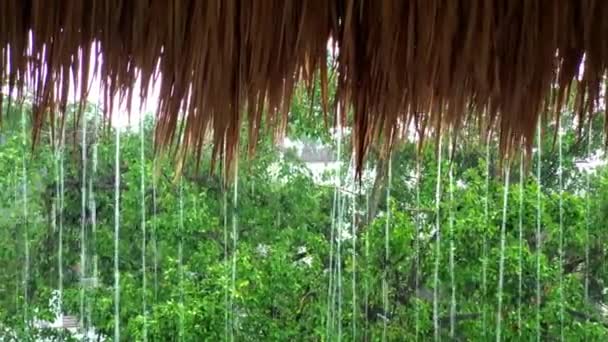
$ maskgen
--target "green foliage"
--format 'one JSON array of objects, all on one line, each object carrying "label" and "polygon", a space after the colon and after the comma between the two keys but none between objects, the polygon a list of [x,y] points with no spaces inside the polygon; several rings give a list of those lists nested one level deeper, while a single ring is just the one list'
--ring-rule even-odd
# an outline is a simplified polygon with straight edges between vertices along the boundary
[{"label": "green foliage", "polygon": [[[155,175],[150,122],[146,126],[145,177],[146,245],[142,231],[140,136],[128,130],[121,135],[120,239],[119,244],[121,337],[124,341],[143,340],[145,324],[150,341],[200,341],[225,339],[225,317],[233,326],[237,341],[334,340],[337,332],[327,330],[329,268],[337,266],[331,245],[333,187],[314,182],[306,165],[290,154],[281,155],[270,143],[269,135],[260,137],[256,159],[240,158],[236,200],[232,183],[226,187],[220,175],[207,172],[211,162],[206,154],[199,169],[187,164],[183,177],[176,177],[171,156],[159,157]],[[393,152],[391,198],[387,209],[383,182],[364,181],[361,194],[347,193],[341,228],[350,232],[353,216],[357,232],[356,246],[351,237],[341,240],[341,333],[344,340],[381,340],[385,316],[388,321],[387,340],[430,340],[433,335],[433,274],[436,257],[440,259],[439,288],[441,335],[448,337],[451,285],[448,259],[451,242],[455,247],[455,283],[457,307],[457,336],[463,340],[493,340],[495,333],[504,181],[493,165],[489,191],[489,223],[484,218],[486,160],[482,144],[467,142],[454,155],[455,194],[452,204],[448,199],[448,160],[442,163],[441,240],[439,254],[435,248],[436,226],[435,195],[437,168],[434,146],[428,144],[421,154],[420,206],[415,203],[415,147],[408,143]],[[564,307],[564,339],[604,340],[608,330],[594,306],[605,301],[608,273],[606,269],[608,206],[608,172],[602,169],[592,177],[590,190],[585,189],[585,175],[576,169],[574,161],[586,155],[571,127],[564,138],[564,263],[563,292],[559,292],[559,198],[556,178],[557,160],[549,133],[544,140],[541,237],[541,249],[537,248],[536,224],[538,187],[534,178],[528,176],[523,188],[522,249],[519,244],[519,173],[513,169],[508,203],[503,300],[503,336],[505,340],[532,340],[537,335],[536,298],[538,256],[541,283],[540,326],[543,341],[559,337],[560,309]],[[19,118],[22,109],[13,108],[0,136],[0,268],[0,333],[25,341],[45,334],[56,340],[69,340],[69,333],[24,324],[26,318],[53,321],[48,303],[58,286],[58,233],[57,192],[58,156],[46,131],[34,151],[29,148],[29,136],[23,136]],[[94,175],[90,159],[85,168],[89,177],[94,176],[97,230],[93,233],[91,211],[87,210],[85,270],[90,276],[96,254],[99,273],[98,287],[86,287],[86,312],[92,325],[108,338],[114,334],[114,130],[94,130],[95,110],[87,107],[89,157],[93,142],[98,144],[98,166]],[[78,122],[66,123],[65,200],[63,216],[63,313],[80,316],[81,198],[81,130]],[[320,90],[314,87],[315,101],[301,89],[290,115],[292,135],[331,142],[321,126]],[[375,216],[368,222],[366,208],[376,192],[381,194]],[[25,241],[30,245],[26,303],[24,283]],[[389,309],[383,312],[382,279],[388,283]],[[584,302],[585,272],[589,273],[589,302]],[[142,254],[146,256],[146,289],[143,293]],[[388,259],[385,247],[387,217],[390,234]],[[487,287],[483,289],[483,264],[487,265]],[[232,291],[232,255],[236,266],[235,283]],[[450,231],[449,211],[454,213],[453,235]],[[182,241],[183,262],[180,268],[178,246]],[[143,302],[145,297],[148,315],[144,321]],[[590,258],[588,266],[584,261],[587,245]],[[156,207],[153,201],[153,182],[156,186]],[[483,236],[488,244],[484,259]],[[353,337],[352,324],[357,326],[357,337]],[[521,323],[518,327],[518,311],[521,307]],[[179,225],[183,205],[183,228]],[[522,287],[519,294],[520,262]],[[237,234],[232,235],[234,217]],[[594,146],[601,144],[595,136]]]}]

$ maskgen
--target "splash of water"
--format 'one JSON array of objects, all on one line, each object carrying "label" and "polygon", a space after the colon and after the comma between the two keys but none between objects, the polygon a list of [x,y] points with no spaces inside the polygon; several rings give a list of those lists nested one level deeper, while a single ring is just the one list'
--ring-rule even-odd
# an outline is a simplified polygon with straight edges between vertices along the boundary
[{"label": "splash of water", "polygon": [[503,296],[504,274],[505,247],[506,243],[506,226],[508,206],[508,200],[510,176],[510,166],[507,161],[504,173],[504,177],[503,204],[502,219],[500,241],[499,275],[498,292],[497,296],[498,298],[496,332],[496,340],[497,342],[501,341],[502,323],[502,306]]},{"label": "splash of water", "polygon": [[85,320],[85,298],[86,294],[85,285],[86,272],[87,268],[86,261],[87,250],[86,241],[86,231],[87,183],[87,126],[86,114],[82,114],[81,117],[82,122],[81,141],[81,160],[82,164],[81,171],[82,169],[81,188],[81,205],[80,228],[80,246],[81,250],[80,257],[80,321],[82,324],[83,331],[86,332],[87,323]]},{"label": "splash of water", "polygon": [[541,235],[542,213],[542,204],[541,199],[542,191],[541,185],[542,156],[541,125],[539,122],[537,129],[537,215],[536,238],[536,319],[537,341],[541,342],[541,317],[540,313],[541,299],[541,283],[540,279],[541,275]]},{"label": "splash of water", "polygon": [[115,176],[114,217],[114,341],[120,341],[120,280],[119,257],[120,225],[120,147],[120,127],[115,128],[116,133],[115,138]]},{"label": "splash of water", "polygon": [[523,153],[520,154],[519,185],[519,202],[518,225],[518,248],[519,254],[518,263],[518,300],[517,319],[518,333],[521,338],[522,331],[522,317],[521,313],[522,305],[523,283],[523,220],[524,198],[524,157]]},{"label": "splash of water", "polygon": [[382,340],[386,342],[387,334],[389,315],[389,307],[388,274],[388,270],[390,254],[390,224],[391,215],[390,198],[391,194],[392,172],[392,154],[389,153],[388,162],[388,174],[386,194],[386,210],[385,233],[385,257],[383,275],[382,283],[383,293],[383,315],[384,313],[383,327]]},{"label": "splash of water", "polygon": [[485,160],[486,162],[485,183],[484,212],[484,223],[485,225],[482,236],[482,291],[484,304],[482,304],[482,332],[484,339],[487,339],[487,319],[485,301],[487,298],[487,230],[490,224],[489,212],[490,184],[490,147],[491,135],[488,135],[485,148]]},{"label": "splash of water", "polygon": [[178,337],[179,341],[183,341],[185,336],[184,325],[184,317],[185,313],[184,304],[184,277],[183,254],[183,247],[184,225],[184,209],[183,186],[183,176],[180,176],[179,191],[179,215],[178,228],[179,232],[178,251],[178,261],[179,283],[179,333]]},{"label": "splash of water", "polygon": [[437,178],[436,183],[435,206],[436,223],[435,252],[434,278],[433,301],[433,315],[434,337],[435,341],[439,341],[440,339],[439,305],[439,285],[440,281],[439,276],[441,245],[441,224],[440,209],[442,188],[441,183],[442,143],[442,135],[440,134],[438,139],[437,156]]},{"label": "splash of water", "polygon": [[140,144],[140,172],[141,218],[142,247],[142,302],[143,324],[142,338],[144,342],[146,342],[148,338],[148,320],[147,297],[146,255],[147,251],[146,211],[145,186],[145,142],[144,117],[143,114],[140,118],[139,126]]},{"label": "splash of water", "polygon": [[448,170],[449,186],[449,208],[448,206],[449,214],[449,227],[450,243],[449,260],[450,274],[451,294],[450,317],[450,338],[454,339],[455,334],[456,320],[455,322],[457,305],[456,298],[455,267],[455,250],[456,248],[454,239],[454,223],[455,219],[454,214],[454,188],[453,165],[453,161],[454,153],[453,148],[452,133],[449,134],[449,144],[448,148],[449,154],[449,166]]}]

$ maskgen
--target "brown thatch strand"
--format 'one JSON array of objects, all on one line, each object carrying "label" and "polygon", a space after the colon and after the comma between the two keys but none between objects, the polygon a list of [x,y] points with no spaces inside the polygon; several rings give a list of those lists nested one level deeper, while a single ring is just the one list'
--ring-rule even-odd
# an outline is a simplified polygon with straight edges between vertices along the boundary
[{"label": "brown thatch strand", "polygon": [[[515,146],[531,146],[538,117],[546,111],[558,116],[571,91],[576,89],[575,107],[581,123],[599,106],[608,64],[608,0],[513,0],[412,0],[408,1],[320,0],[267,0],[261,1],[199,0],[9,0],[0,2],[0,78],[12,96],[23,96],[25,91],[33,93],[34,139],[45,122],[54,125],[56,111],[63,118],[71,86],[82,102],[87,96],[88,83],[94,78],[101,80],[107,120],[111,118],[114,101],[148,97],[150,82],[159,81],[160,95],[157,113],[156,144],[168,147],[181,132],[179,112],[184,114],[182,154],[189,150],[198,157],[209,134],[213,137],[215,157],[230,160],[235,156],[241,122],[247,121],[252,149],[262,122],[280,133],[284,128],[294,87],[302,80],[310,87],[319,76],[326,104],[329,54],[337,54],[335,63],[337,82],[335,105],[344,113],[353,110],[354,152],[360,166],[369,145],[381,137],[386,147],[401,130],[413,122],[428,135],[447,126],[458,128],[471,115],[486,128],[493,124],[499,128],[501,149],[507,157]],[[335,48],[328,49],[329,40]]]}]

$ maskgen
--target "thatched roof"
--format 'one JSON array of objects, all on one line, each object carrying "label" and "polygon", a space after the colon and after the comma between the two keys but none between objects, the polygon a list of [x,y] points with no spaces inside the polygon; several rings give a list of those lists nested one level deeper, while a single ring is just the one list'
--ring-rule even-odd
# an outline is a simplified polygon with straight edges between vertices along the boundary
[{"label": "thatched roof", "polygon": [[[206,132],[212,132],[216,154],[221,154],[224,148],[229,159],[234,155],[240,124],[246,120],[253,142],[262,122],[282,132],[294,87],[300,80],[311,86],[315,77],[320,78],[324,105],[329,113],[352,111],[355,152],[360,163],[369,144],[384,135],[386,142],[408,123],[414,122],[425,132],[449,125],[456,127],[469,117],[484,123],[497,122],[503,153],[522,143],[530,147],[539,115],[544,112],[559,113],[571,88],[577,88],[575,107],[581,119],[598,107],[608,62],[608,0],[512,0],[391,0],[379,1],[351,0],[271,0],[259,1],[227,0],[149,0],[145,1],[107,0],[9,0],[0,2],[0,76],[14,96],[26,89],[34,93],[35,131],[66,108],[70,86],[78,90],[78,96],[84,97],[94,72],[101,81],[108,110],[115,98],[147,97],[150,83],[156,78],[160,85],[156,140],[160,146],[167,146],[178,133],[178,112],[185,112],[184,145],[196,153],[201,150]],[[328,61],[332,61],[337,83],[336,102],[328,102]],[[99,70],[92,67],[101,61]]]}]

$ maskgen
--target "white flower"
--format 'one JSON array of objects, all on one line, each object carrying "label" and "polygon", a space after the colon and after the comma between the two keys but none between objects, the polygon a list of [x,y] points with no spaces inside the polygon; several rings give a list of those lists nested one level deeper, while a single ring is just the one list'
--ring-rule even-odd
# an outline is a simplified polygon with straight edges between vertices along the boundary
[{"label": "white flower", "polygon": [[461,181],[460,179],[456,181],[456,187],[459,189],[466,189],[468,185],[467,184],[467,183],[462,180]]},{"label": "white flower", "polygon": [[353,236],[352,235],[350,229],[350,224],[348,223],[343,223],[342,227],[340,227],[338,231],[337,238],[338,239],[341,241],[346,241],[352,239]]},{"label": "white flower", "polygon": [[313,258],[312,256],[308,255],[307,256],[301,259],[301,263],[307,266],[307,267],[311,267],[312,266]]},{"label": "white flower", "polygon": [[299,246],[297,249],[297,254],[303,254],[307,252],[307,250],[306,246]]},{"label": "white flower", "polygon": [[258,244],[258,247],[257,245],[256,250],[259,255],[263,257],[266,257],[268,254],[270,250],[270,248],[268,245],[264,244]]}]

